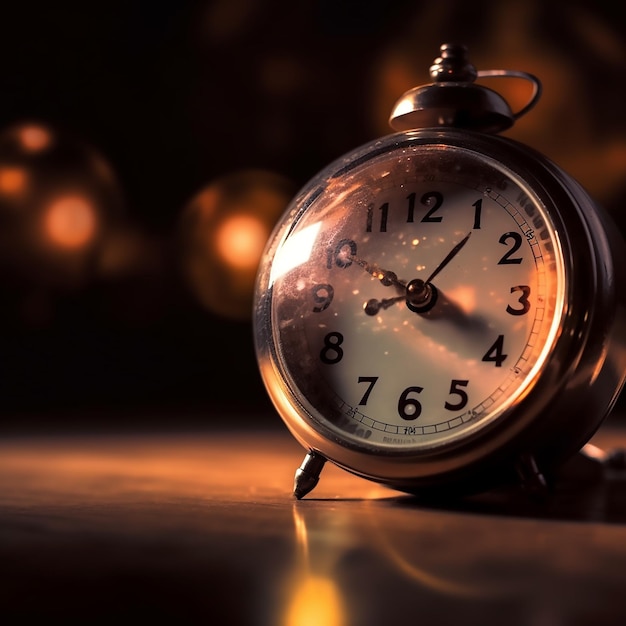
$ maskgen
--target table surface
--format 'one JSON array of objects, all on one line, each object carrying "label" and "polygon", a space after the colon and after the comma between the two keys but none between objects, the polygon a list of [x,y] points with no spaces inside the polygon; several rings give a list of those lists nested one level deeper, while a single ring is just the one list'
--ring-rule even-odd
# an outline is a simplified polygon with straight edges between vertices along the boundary
[{"label": "table surface", "polygon": [[[299,502],[291,494],[294,471],[304,457],[302,448],[282,429],[251,432],[214,431],[152,434],[143,433],[5,436],[0,443],[0,613],[3,623],[109,623],[121,617],[181,624],[362,626],[404,624],[494,624],[546,626],[626,623],[626,470],[614,469],[592,480],[563,480],[545,504],[533,504],[516,493],[491,493],[446,506],[427,506],[410,497],[355,477],[328,463],[316,490]],[[591,442],[603,449],[626,448],[624,421],[605,425]]]}]

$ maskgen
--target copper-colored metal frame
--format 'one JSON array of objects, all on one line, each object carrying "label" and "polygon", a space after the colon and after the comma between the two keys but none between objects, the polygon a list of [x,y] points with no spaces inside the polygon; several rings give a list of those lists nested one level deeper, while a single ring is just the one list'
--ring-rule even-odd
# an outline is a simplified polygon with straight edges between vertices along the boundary
[{"label": "copper-colored metal frame", "polygon": [[[274,405],[292,434],[308,450],[314,451],[354,474],[407,491],[426,491],[433,487],[466,490],[484,489],[512,478],[520,458],[532,458],[543,472],[549,472],[586,443],[610,411],[626,378],[626,247],[610,217],[588,197],[584,190],[555,164],[526,146],[502,137],[452,129],[424,129],[389,136],[362,147],[330,165],[305,187],[288,209],[269,242],[257,279],[254,319],[255,342],[261,375]],[[400,145],[436,145],[470,149],[500,163],[523,179],[542,203],[559,233],[565,269],[565,299],[559,331],[554,347],[527,393],[490,427],[480,431],[462,443],[418,454],[389,452],[364,443],[362,447],[340,440],[336,433],[319,426],[286,381],[274,342],[279,341],[271,322],[272,290],[269,284],[270,266],[276,250],[312,194],[324,186],[324,181],[374,153],[396,149]]]}]

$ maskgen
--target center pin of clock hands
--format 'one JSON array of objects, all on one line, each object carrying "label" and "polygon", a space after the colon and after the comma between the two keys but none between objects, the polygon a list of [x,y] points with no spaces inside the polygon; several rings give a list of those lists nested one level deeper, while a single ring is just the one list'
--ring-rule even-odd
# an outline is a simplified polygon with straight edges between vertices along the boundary
[{"label": "center pin of clock hands", "polygon": [[400,301],[405,301],[408,308],[412,311],[418,313],[424,313],[432,309],[437,302],[438,292],[432,281],[453,259],[458,254],[468,241],[471,235],[471,230],[461,241],[457,243],[425,281],[417,278],[405,283],[397,278],[395,273],[381,270],[375,267],[376,274],[373,266],[355,259],[367,271],[380,280],[382,284],[387,285],[394,284],[404,289],[404,294],[393,298],[379,300],[375,299],[368,300],[364,306],[364,312],[368,315],[372,316]]}]

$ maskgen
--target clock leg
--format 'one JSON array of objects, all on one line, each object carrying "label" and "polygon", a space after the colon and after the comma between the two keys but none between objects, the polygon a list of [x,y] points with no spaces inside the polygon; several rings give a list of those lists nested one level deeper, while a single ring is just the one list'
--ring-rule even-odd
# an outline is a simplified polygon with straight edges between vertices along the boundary
[{"label": "clock leg", "polygon": [[300,499],[312,491],[318,483],[320,474],[327,460],[324,456],[311,450],[305,457],[300,467],[296,470],[294,482],[294,496],[298,499]]},{"label": "clock leg", "polygon": [[522,454],[518,459],[516,466],[517,473],[522,487],[531,497],[540,499],[545,497],[548,491],[546,478],[539,469],[533,455],[529,454]]}]

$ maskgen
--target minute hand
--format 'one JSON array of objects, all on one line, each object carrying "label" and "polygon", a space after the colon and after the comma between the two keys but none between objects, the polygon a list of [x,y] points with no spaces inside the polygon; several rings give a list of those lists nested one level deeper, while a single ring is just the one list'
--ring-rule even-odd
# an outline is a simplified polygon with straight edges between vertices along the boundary
[{"label": "minute hand", "polygon": [[454,246],[454,247],[443,260],[435,269],[425,281],[426,284],[430,284],[433,279],[443,270],[460,251],[465,245],[469,239],[471,235],[471,230],[461,241]]}]

